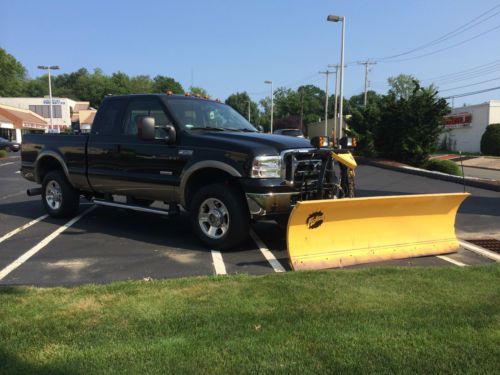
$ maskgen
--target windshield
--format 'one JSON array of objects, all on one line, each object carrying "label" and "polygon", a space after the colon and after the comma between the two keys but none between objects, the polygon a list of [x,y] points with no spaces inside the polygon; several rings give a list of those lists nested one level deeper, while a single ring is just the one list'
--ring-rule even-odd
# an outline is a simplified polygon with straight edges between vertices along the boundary
[{"label": "windshield", "polygon": [[227,105],[211,101],[200,99],[173,99],[167,101],[167,106],[171,113],[183,129],[188,130],[206,129],[215,130],[246,131],[255,132],[257,131],[244,117]]}]

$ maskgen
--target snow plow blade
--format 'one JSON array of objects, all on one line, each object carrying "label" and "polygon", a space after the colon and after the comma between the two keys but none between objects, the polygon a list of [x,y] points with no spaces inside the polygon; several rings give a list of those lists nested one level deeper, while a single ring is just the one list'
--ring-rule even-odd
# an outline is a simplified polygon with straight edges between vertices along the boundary
[{"label": "snow plow blade", "polygon": [[414,195],[303,201],[297,203],[290,216],[287,228],[287,239],[288,251],[291,267],[296,270],[332,268],[395,259],[434,255],[456,252],[460,246],[454,230],[455,216],[460,205],[469,194],[465,193],[442,194]]}]

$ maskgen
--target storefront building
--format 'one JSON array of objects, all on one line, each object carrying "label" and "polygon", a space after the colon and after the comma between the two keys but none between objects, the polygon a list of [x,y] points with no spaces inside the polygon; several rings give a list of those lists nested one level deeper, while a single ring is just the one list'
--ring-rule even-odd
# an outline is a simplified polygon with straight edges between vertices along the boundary
[{"label": "storefront building", "polygon": [[500,100],[492,100],[481,104],[466,106],[452,109],[450,115],[445,117],[445,132],[440,136],[439,145],[449,150],[467,152],[480,152],[480,143],[487,126],[494,123],[500,123]]},{"label": "storefront building", "polygon": [[13,141],[22,142],[22,135],[29,133],[45,133],[48,125],[44,118],[31,111],[23,109],[12,107],[5,105],[0,105],[0,136]]}]

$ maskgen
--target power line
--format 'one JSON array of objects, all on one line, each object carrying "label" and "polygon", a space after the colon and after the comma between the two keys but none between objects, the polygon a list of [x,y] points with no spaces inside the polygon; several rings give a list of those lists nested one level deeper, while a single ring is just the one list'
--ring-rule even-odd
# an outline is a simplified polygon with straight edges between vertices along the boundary
[{"label": "power line", "polygon": [[461,45],[478,38],[486,34],[496,30],[500,29],[500,25],[498,25],[494,27],[478,34],[477,34],[470,38],[454,44],[450,46],[442,48],[441,49],[424,54],[417,56],[412,57],[403,59],[389,60],[385,60],[380,62],[401,62],[418,59],[424,57],[425,57],[439,53]]},{"label": "power line", "polygon": [[474,86],[493,81],[500,80],[500,76],[496,78],[487,80],[471,84],[467,85],[460,86],[443,90],[439,90],[439,92],[443,92],[450,91],[463,88]]},{"label": "power line", "polygon": [[498,90],[500,89],[500,85],[496,87],[490,88],[476,91],[472,92],[463,93],[450,96],[446,97],[443,98],[445,99],[458,98],[468,96],[470,96],[487,92]]},{"label": "power line", "polygon": [[[407,51],[397,54],[380,58],[374,59],[379,61],[384,60],[392,59],[398,57],[410,54],[416,51],[438,44],[447,40],[463,33],[466,31],[479,25],[490,19],[496,15],[500,13],[499,11],[482,20],[479,20],[484,16],[496,9],[500,7],[500,5],[496,5],[471,20],[451,31],[434,40],[423,44]],[[470,26],[469,25],[475,21],[479,21]]]}]

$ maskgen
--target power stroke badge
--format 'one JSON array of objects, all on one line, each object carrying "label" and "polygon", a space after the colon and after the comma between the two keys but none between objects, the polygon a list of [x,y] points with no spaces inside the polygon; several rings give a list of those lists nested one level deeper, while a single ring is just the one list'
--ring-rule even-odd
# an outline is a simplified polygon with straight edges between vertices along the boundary
[{"label": "power stroke badge", "polygon": [[324,215],[322,211],[315,211],[310,214],[307,218],[306,222],[308,229],[314,229],[320,227],[323,223],[324,219]]}]

